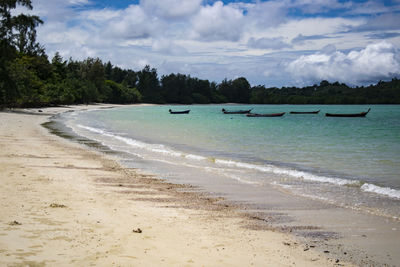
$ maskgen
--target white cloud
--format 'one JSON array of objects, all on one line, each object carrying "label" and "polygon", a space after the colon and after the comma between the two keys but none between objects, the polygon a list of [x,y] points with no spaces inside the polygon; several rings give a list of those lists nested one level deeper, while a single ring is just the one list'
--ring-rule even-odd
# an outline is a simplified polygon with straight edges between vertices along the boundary
[{"label": "white cloud", "polygon": [[91,10],[82,12],[80,16],[83,20],[87,20],[91,21],[95,23],[105,23],[110,20],[119,18],[121,17],[123,12],[121,11],[105,9],[100,9],[102,10]]},{"label": "white cloud", "polygon": [[158,20],[150,18],[147,15],[140,6],[132,5],[120,12],[119,16],[113,18],[100,26],[100,29],[104,28],[104,38],[116,37],[117,38],[128,39],[147,38],[158,32],[157,31],[162,27]]},{"label": "white cloud", "polygon": [[90,3],[90,1],[88,0],[69,0],[68,3],[69,1],[70,5],[86,5]]},{"label": "white cloud", "polygon": [[170,40],[166,39],[158,39],[153,42],[152,46],[152,50],[156,52],[159,52],[166,55],[179,56],[181,56],[187,53],[186,49]]},{"label": "white cloud", "polygon": [[196,16],[192,19],[193,30],[196,37],[201,40],[212,41],[228,40],[229,41],[237,41],[241,38],[243,31],[243,24],[244,16],[240,10],[231,6],[224,5],[222,2],[218,1],[211,6],[206,6],[202,8]]},{"label": "white cloud", "polygon": [[184,18],[194,14],[200,9],[202,0],[161,0],[163,1],[155,0],[142,0],[139,5],[149,14],[168,19],[175,19]]},{"label": "white cloud", "polygon": [[359,51],[352,51],[346,54],[342,52],[336,51],[330,54],[318,53],[301,57],[288,64],[287,71],[301,83],[311,83],[323,80],[346,82],[351,85],[375,82],[381,79],[386,79],[391,78],[396,75],[400,75],[400,58],[399,51],[391,44],[387,42],[374,43]]},{"label": "white cloud", "polygon": [[253,38],[250,38],[247,44],[249,47],[257,49],[262,49],[281,50],[286,48],[290,48],[291,46],[290,44],[286,43],[282,37],[270,38],[262,38],[256,39],[252,37]]},{"label": "white cloud", "polygon": [[271,27],[275,27],[282,23],[287,22],[287,13],[288,11],[284,1],[268,1],[266,2],[258,2],[254,4],[250,4],[245,6],[247,14],[246,18],[246,22],[247,30],[254,31],[262,30],[263,31]]}]

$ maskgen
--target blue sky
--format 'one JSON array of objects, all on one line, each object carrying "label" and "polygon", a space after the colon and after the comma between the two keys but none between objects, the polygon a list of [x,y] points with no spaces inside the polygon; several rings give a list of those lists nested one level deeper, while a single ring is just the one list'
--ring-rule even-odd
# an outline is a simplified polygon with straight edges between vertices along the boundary
[{"label": "blue sky", "polygon": [[160,76],[171,73],[181,73],[204,79],[219,82],[225,78],[234,79],[242,76],[247,78],[252,85],[281,86],[300,86],[314,84],[324,80],[345,82],[350,85],[365,85],[400,76],[400,0],[373,1],[311,0],[237,0],[233,1],[197,0],[51,0],[32,0],[34,8],[32,12],[40,16],[46,23],[38,28],[38,41],[45,46],[50,58],[58,51],[65,59],[71,58],[79,60],[89,57],[98,57],[105,62],[110,61],[115,65],[137,71],[148,65],[157,69]]}]

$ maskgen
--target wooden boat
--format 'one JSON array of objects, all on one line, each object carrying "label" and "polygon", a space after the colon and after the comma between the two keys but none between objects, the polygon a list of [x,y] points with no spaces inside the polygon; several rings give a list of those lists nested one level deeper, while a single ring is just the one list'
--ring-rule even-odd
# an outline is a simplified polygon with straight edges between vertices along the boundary
[{"label": "wooden boat", "polygon": [[281,112],[283,113],[274,113],[266,114],[250,113],[246,114],[247,117],[279,117],[283,116],[286,112]]},{"label": "wooden boat", "polygon": [[290,114],[317,114],[321,111],[319,110],[317,111],[290,111]]},{"label": "wooden boat", "polygon": [[356,113],[345,114],[335,113],[326,113],[325,115],[328,117],[364,117],[368,114],[371,109],[369,108],[366,112]]},{"label": "wooden boat", "polygon": [[228,111],[223,108],[222,111],[225,114],[245,114],[250,113],[252,109],[246,110],[240,110],[232,111]]},{"label": "wooden boat", "polygon": [[190,110],[178,111],[173,111],[170,109],[169,108],[169,113],[172,114],[187,114],[191,111]]}]

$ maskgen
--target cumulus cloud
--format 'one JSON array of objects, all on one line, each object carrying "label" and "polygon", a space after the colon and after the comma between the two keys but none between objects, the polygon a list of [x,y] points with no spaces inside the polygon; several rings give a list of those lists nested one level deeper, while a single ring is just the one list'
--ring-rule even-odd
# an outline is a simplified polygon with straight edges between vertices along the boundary
[{"label": "cumulus cloud", "polygon": [[287,15],[288,9],[286,5],[285,6],[285,1],[269,1],[265,2],[258,2],[254,4],[249,4],[245,6],[245,10],[247,14],[246,17],[246,22],[249,30],[254,30],[253,28],[260,30],[264,30],[267,28],[274,27],[287,21]]},{"label": "cumulus cloud", "polygon": [[222,2],[218,1],[211,6],[206,6],[201,9],[197,15],[193,18],[192,23],[194,32],[196,37],[201,40],[212,41],[219,41],[223,40],[232,41],[237,41],[241,38],[243,31],[243,22],[244,16],[242,12],[238,9],[231,6],[224,5]]},{"label": "cumulus cloud", "polygon": [[139,3],[142,7],[148,14],[152,14],[163,18],[170,19],[175,19],[187,17],[194,14],[200,9],[202,0],[165,0],[161,1],[157,0],[143,0]]},{"label": "cumulus cloud", "polygon": [[400,58],[399,51],[390,43],[384,41],[375,44],[371,44],[359,51],[352,51],[347,54],[339,51],[332,52],[331,54],[318,53],[306,56],[302,56],[288,64],[287,71],[300,82],[305,83],[311,83],[323,80],[336,81],[341,81],[353,85],[364,84],[378,81],[378,80],[391,78],[400,75]]},{"label": "cumulus cloud", "polygon": [[187,53],[186,49],[183,47],[170,40],[166,39],[158,39],[153,42],[152,46],[152,50],[156,52],[159,52],[166,55],[181,56]]},{"label": "cumulus cloud", "polygon": [[104,37],[109,36],[117,37],[125,39],[136,39],[147,38],[152,35],[156,33],[162,27],[161,23],[157,20],[149,18],[142,8],[136,5],[131,5],[120,13],[120,15],[108,21],[99,27],[104,27]]}]

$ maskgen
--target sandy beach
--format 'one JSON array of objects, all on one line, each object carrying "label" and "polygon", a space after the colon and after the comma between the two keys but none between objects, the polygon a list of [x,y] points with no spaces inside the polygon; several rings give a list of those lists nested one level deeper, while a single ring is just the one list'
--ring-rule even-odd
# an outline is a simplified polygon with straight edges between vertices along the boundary
[{"label": "sandy beach", "polygon": [[237,212],[234,207],[226,205],[217,198],[211,198],[193,191],[190,186],[174,185],[142,173],[138,170],[122,168],[112,157],[51,134],[41,124],[47,121],[52,114],[89,107],[48,108],[40,112],[33,110],[29,113],[1,112],[0,117],[0,213],[0,266],[329,266],[348,265],[297,241],[289,234],[251,227],[254,221]]}]

